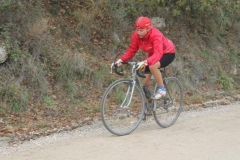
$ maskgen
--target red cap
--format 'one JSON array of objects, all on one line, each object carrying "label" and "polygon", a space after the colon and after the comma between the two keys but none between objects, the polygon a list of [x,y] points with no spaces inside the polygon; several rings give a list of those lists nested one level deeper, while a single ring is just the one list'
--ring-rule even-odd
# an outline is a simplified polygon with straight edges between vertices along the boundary
[{"label": "red cap", "polygon": [[148,28],[148,27],[152,26],[150,19],[147,17],[141,17],[137,18],[137,19],[135,23],[135,28],[142,29]]}]

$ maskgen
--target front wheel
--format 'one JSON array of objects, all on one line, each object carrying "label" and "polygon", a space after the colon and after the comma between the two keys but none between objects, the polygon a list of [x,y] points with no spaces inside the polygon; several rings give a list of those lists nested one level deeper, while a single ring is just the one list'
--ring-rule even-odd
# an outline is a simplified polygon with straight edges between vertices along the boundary
[{"label": "front wheel", "polygon": [[182,87],[178,79],[174,77],[169,77],[164,79],[164,83],[166,91],[166,96],[159,98],[161,99],[155,100],[154,101],[154,105],[155,111],[152,113],[154,113],[154,117],[158,125],[164,128],[168,127],[174,124],[178,118],[180,114],[182,109],[183,99],[183,92]]},{"label": "front wheel", "polygon": [[107,130],[112,133],[116,135],[121,136],[129,134],[135,130],[139,125],[142,119],[144,112],[144,105],[145,101],[143,93],[141,88],[136,82],[135,84],[133,80],[127,79],[122,79],[114,82],[108,87],[103,96],[101,104],[101,117],[104,125]]}]

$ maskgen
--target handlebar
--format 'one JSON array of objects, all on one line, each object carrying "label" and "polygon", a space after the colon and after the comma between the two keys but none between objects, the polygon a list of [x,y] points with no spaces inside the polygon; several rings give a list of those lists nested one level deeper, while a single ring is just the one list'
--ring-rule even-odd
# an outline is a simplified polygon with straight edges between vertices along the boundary
[{"label": "handlebar", "polygon": [[[114,68],[115,73],[121,76],[124,76],[124,74],[118,71],[118,67],[119,68],[116,63],[112,63],[111,68],[111,72],[112,74],[112,70],[113,66]],[[123,64],[128,64],[132,65],[134,70],[135,70],[137,62],[120,62]],[[137,75],[142,78],[146,78],[145,75],[141,74],[139,70],[136,70]]]}]

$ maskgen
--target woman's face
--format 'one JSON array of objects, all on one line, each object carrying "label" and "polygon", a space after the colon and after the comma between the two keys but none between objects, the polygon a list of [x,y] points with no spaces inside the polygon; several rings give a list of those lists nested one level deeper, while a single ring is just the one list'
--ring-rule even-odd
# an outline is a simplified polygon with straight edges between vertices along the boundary
[{"label": "woman's face", "polygon": [[142,38],[148,33],[149,29],[147,28],[145,29],[136,29],[137,33],[138,34],[140,38]]}]

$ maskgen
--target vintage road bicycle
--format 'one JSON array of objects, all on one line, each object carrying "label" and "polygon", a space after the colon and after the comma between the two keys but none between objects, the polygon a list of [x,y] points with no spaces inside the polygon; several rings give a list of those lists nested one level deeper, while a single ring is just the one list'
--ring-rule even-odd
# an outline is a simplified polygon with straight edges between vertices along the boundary
[{"label": "vintage road bicycle", "polygon": [[[143,90],[140,85],[139,77],[144,78],[144,74],[140,73],[140,70],[136,70],[137,62],[124,62],[122,64],[131,65],[132,74],[130,78],[120,79],[115,81],[108,87],[103,95],[101,103],[101,118],[104,125],[107,130],[113,134],[120,136],[127,135],[133,132],[140,124],[142,120],[146,120],[147,116],[153,115],[155,120],[158,125],[164,128],[171,126],[176,122],[182,110],[183,98],[183,90],[180,81],[175,77],[166,77],[165,72],[165,68],[160,68],[163,77],[163,81],[165,86],[166,92],[166,96],[162,97],[158,99],[147,98]],[[113,63],[111,66],[111,72],[114,70],[116,74],[124,76],[122,75],[124,74],[119,72],[117,66]],[[157,87],[156,82],[152,82],[153,86],[153,96],[156,91]],[[151,80],[154,81],[153,75]]]}]

